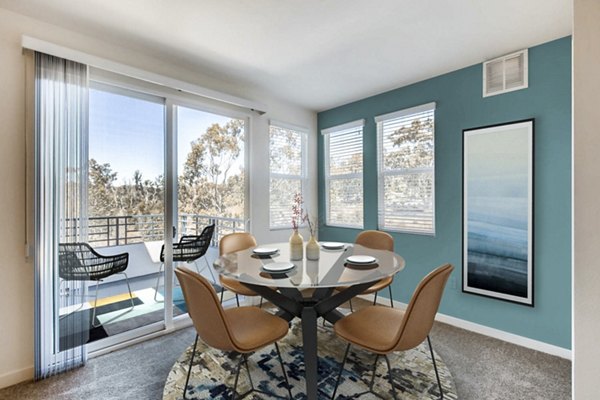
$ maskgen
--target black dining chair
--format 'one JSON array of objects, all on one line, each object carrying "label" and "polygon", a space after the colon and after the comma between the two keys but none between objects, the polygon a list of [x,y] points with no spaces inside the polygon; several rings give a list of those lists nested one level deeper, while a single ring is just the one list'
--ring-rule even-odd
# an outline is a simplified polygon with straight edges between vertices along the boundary
[{"label": "black dining chair", "polygon": [[[193,263],[198,273],[207,268],[211,275],[214,284],[216,281],[215,276],[205,257],[204,260],[206,265],[202,267],[198,266],[197,261],[205,255],[211,243],[215,228],[214,223],[205,227],[202,231],[200,235],[185,235],[180,238],[179,242],[173,244],[173,262],[182,262]],[[162,272],[164,268],[165,252],[165,246],[161,246],[160,259],[161,264],[159,268],[155,291],[154,300],[157,301],[157,296]]]},{"label": "black dining chair", "polygon": [[96,327],[100,325],[94,324],[96,314],[98,295],[98,285],[104,279],[116,274],[124,274],[131,301],[131,308],[134,309],[135,305],[127,274],[124,272],[127,268],[129,259],[129,253],[124,253],[113,255],[102,255],[97,252],[87,243],[59,243],[59,277],[62,279],[61,284],[65,281],[96,281],[95,297],[92,318],[92,326]]}]

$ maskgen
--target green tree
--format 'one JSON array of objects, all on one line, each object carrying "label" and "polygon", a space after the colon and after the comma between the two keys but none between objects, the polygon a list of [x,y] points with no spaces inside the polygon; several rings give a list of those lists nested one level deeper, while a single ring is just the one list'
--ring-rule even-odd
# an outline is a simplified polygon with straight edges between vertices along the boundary
[{"label": "green tree", "polygon": [[[204,214],[216,216],[241,217],[244,213],[244,172],[238,161],[243,152],[244,124],[243,120],[231,120],[223,125],[213,124],[192,143],[184,165],[184,169],[178,180],[179,213]],[[164,195],[165,181],[162,175],[152,179],[144,179],[142,172],[136,169],[131,178],[117,185],[117,174],[108,163],[102,164],[90,158],[89,167],[89,184],[88,191],[90,216],[114,216],[160,214],[164,213]]]},{"label": "green tree", "polygon": [[244,120],[232,119],[222,126],[218,124],[213,124],[197,139],[191,143],[191,148],[184,165],[184,170],[179,180],[179,197],[180,211],[191,213],[207,213],[219,216],[238,216],[243,215],[243,196],[233,199],[235,193],[243,193],[243,170],[235,176],[231,176],[232,170],[243,151],[244,135]]},{"label": "green tree", "polygon": [[89,164],[89,178],[88,195],[89,207],[88,212],[90,216],[96,216],[109,215],[114,209],[114,189],[113,184],[117,178],[117,173],[112,171],[110,164],[100,164],[94,159],[90,159]]},{"label": "green tree", "polygon": [[410,125],[399,128],[390,135],[390,139],[394,148],[386,152],[385,159],[385,164],[386,168],[410,168],[429,167],[433,165],[433,120],[430,118],[423,118],[419,119],[415,119]]}]

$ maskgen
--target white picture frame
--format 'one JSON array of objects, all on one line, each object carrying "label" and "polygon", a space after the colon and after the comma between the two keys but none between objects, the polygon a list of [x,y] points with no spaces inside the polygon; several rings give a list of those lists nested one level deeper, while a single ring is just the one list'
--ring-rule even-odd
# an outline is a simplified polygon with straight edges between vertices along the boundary
[{"label": "white picture frame", "polygon": [[463,259],[462,292],[495,298],[534,307],[533,216],[534,119],[520,121],[463,130]]}]

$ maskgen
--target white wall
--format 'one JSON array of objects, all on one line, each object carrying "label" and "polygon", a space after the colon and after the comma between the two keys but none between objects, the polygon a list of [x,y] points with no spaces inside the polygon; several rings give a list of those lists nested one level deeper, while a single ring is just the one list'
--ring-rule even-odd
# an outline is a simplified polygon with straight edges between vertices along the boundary
[{"label": "white wall", "polygon": [[573,314],[574,339],[573,352],[574,357],[573,372],[573,398],[579,400],[595,399],[599,397],[600,389],[598,379],[600,375],[600,252],[600,168],[598,162],[600,149],[600,0],[574,0],[573,70],[573,129],[574,216]]},{"label": "white wall", "polygon": [[306,205],[316,211],[316,114],[312,111],[301,108],[272,97],[255,89],[203,75],[201,71],[195,71],[178,67],[169,63],[168,57],[161,58],[160,54],[146,55],[24,16],[0,9],[0,181],[2,187],[0,194],[0,290],[3,299],[0,308],[0,388],[31,378],[33,374],[33,275],[32,264],[25,259],[26,225],[26,216],[25,155],[25,65],[21,47],[21,36],[24,34],[109,59],[183,80],[234,95],[262,102],[268,106],[267,114],[253,117],[251,125],[251,167],[250,218],[252,222],[252,230],[260,242],[286,241],[290,231],[269,231],[268,226],[268,120],[274,119],[309,128],[311,132],[308,149],[309,153],[309,176],[312,183]]}]

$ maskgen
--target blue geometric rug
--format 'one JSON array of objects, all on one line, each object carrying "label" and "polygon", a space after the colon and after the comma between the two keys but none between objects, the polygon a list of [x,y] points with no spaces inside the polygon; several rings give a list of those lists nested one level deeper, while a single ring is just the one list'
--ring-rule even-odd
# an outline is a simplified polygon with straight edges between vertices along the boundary
[{"label": "blue geometric rug", "polygon": [[[187,399],[231,399],[237,361],[235,356],[208,347],[199,340],[187,394]],[[428,346],[424,343],[415,349],[404,352],[397,352],[389,355],[392,368],[392,376],[399,399],[439,399],[439,393]],[[335,336],[330,326],[322,327],[319,323],[318,338],[320,393],[319,398],[330,398],[333,391],[346,343]],[[340,400],[358,399],[357,394],[367,390],[371,379],[374,354],[352,346],[336,397]],[[274,347],[270,345],[249,356],[250,368],[254,385],[261,390],[287,398],[287,391],[284,385],[281,369]],[[302,334],[299,321],[295,321],[286,337],[279,342],[282,356],[295,400],[305,399],[304,388],[304,364],[302,346]],[[192,350],[191,345],[174,365],[166,381],[162,400],[178,400],[183,398],[183,390]],[[436,352],[436,360],[444,392],[444,399],[457,400],[457,395],[453,379],[444,362]],[[376,372],[374,390],[387,399],[393,399],[385,361],[380,358]],[[238,394],[244,393],[251,388],[244,367],[242,367],[238,384]],[[245,399],[271,399],[271,396],[252,394]],[[376,397],[370,394],[359,397],[361,399],[370,399]]]}]

